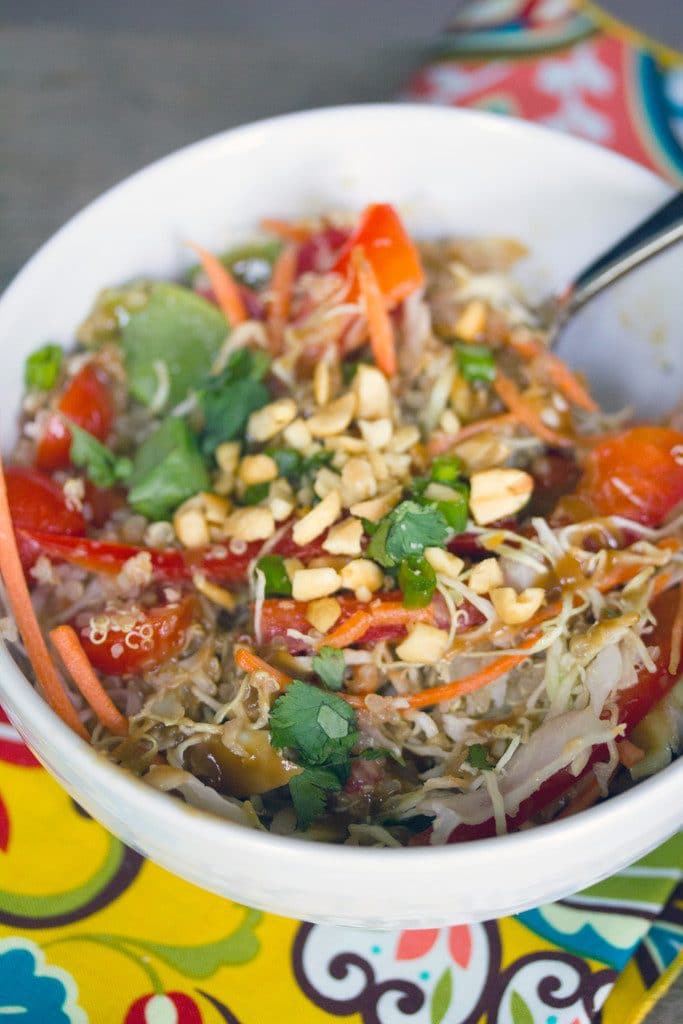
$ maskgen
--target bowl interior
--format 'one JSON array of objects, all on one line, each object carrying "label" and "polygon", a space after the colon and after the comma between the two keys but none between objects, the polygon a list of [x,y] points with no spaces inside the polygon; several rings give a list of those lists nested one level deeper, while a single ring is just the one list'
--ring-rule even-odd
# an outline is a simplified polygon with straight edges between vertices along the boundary
[{"label": "bowl interior", "polygon": [[[25,355],[48,339],[71,345],[74,331],[99,289],[138,276],[177,276],[191,261],[184,242],[189,238],[215,250],[250,236],[261,216],[299,216],[335,209],[357,210],[371,200],[397,203],[412,231],[423,236],[458,234],[511,236],[527,243],[531,252],[519,271],[533,296],[559,287],[590,258],[665,198],[669,187],[635,165],[591,146],[514,121],[484,115],[413,106],[372,106],[321,111],[275,119],[214,137],[158,162],[103,196],[66,225],[30,261],[0,301],[4,370],[0,384],[0,441],[5,452],[13,446]],[[489,917],[563,895],[628,862],[673,831],[683,818],[668,795],[681,775],[678,765],[647,785],[659,793],[659,809],[645,834],[624,806],[634,797],[618,798],[561,826],[455,849],[395,852],[330,849],[231,828],[152,792],[101,760],[67,731],[37,696],[5,651],[0,651],[0,698],[39,756],[86,808],[130,843],[182,875],[219,892],[293,916],[377,924],[420,924]],[[575,366],[590,372],[602,397],[612,402],[624,386],[641,409],[659,415],[679,397],[683,351],[675,336],[683,317],[683,297],[675,254],[669,252],[590,306],[570,329],[565,343]],[[403,883],[405,858],[438,857],[467,868],[467,872],[449,871],[449,886],[428,884],[417,899]],[[366,903],[352,907],[326,880],[342,855]],[[634,384],[628,354],[645,346],[653,355]],[[504,854],[512,874],[495,881],[482,868]],[[620,827],[624,839],[616,851],[608,838]],[[381,877],[370,867],[382,863]]]}]

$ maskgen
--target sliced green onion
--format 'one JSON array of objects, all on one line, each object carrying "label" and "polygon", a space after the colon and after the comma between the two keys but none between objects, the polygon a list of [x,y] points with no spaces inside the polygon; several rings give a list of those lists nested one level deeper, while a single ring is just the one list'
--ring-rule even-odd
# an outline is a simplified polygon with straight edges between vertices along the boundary
[{"label": "sliced green onion", "polygon": [[404,560],[400,566],[398,577],[399,586],[403,594],[403,605],[408,608],[419,608],[427,606],[430,602],[436,588],[436,576],[434,570],[424,558]]},{"label": "sliced green onion", "polygon": [[417,500],[420,504],[436,508],[443,516],[450,529],[456,533],[464,532],[468,519],[469,485],[464,481],[457,481],[448,486],[435,482],[428,483],[423,489]]},{"label": "sliced green onion", "polygon": [[63,350],[60,346],[48,343],[28,356],[25,365],[25,385],[30,389],[47,391],[54,387],[58,377],[63,358]]},{"label": "sliced green onion", "polygon": [[430,474],[433,481],[445,484],[451,484],[455,482],[462,472],[463,468],[462,460],[458,456],[452,455],[443,455],[435,458],[432,463],[430,469]]},{"label": "sliced green onion", "polygon": [[458,343],[456,347],[456,353],[459,371],[468,382],[484,382],[489,383],[494,380],[496,372],[494,356],[490,349],[483,345]]},{"label": "sliced green onion", "polygon": [[291,596],[292,592],[291,582],[286,570],[283,557],[275,554],[270,554],[261,557],[257,563],[257,567],[265,576],[265,590],[266,596]]}]

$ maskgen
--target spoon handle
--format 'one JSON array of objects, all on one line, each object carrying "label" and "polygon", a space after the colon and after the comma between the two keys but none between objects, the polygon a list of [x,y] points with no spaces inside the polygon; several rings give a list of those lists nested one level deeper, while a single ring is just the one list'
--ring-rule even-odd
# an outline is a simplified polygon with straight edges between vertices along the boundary
[{"label": "spoon handle", "polygon": [[683,239],[683,192],[679,192],[631,231],[585,268],[567,287],[559,300],[561,320],[566,320],[596,294],[621,276],[677,241]]}]

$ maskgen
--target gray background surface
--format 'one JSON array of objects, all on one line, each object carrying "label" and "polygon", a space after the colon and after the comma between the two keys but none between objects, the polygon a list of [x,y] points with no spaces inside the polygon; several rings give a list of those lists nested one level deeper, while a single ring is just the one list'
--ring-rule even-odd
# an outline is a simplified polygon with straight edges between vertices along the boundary
[{"label": "gray background surface", "polygon": [[[458,0],[233,0],[2,0],[0,7],[0,286],[4,285],[39,244],[85,203],[135,169],[183,144],[243,121],[301,108],[391,98],[426,52],[430,41],[458,7]],[[605,6],[670,44],[683,47],[683,0],[607,0]],[[649,1024],[679,1024],[683,1019],[683,983],[679,982],[648,1019]]]}]

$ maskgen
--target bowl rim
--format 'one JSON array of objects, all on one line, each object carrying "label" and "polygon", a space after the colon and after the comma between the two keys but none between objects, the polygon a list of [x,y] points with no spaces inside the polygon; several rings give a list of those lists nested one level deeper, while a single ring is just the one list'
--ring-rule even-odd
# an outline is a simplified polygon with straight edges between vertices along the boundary
[{"label": "bowl rim", "polygon": [[[396,863],[397,851],[392,848],[357,847],[319,842],[244,827],[211,813],[190,806],[155,788],[113,763],[70,730],[24,674],[3,641],[0,650],[0,687],[10,719],[21,734],[20,720],[25,717],[49,735],[53,753],[78,773],[96,777],[124,806],[182,832],[192,829],[194,842],[202,839],[217,845],[237,843],[245,853],[269,850],[285,861],[300,863],[310,853],[324,868],[338,870],[340,861],[359,870]],[[146,176],[156,174],[201,153],[210,153],[218,147],[248,145],[265,132],[296,122],[314,123],[331,119],[386,117],[402,121],[409,117],[450,123],[459,119],[517,141],[522,136],[535,136],[570,153],[582,150],[612,166],[619,175],[629,174],[634,184],[658,182],[665,189],[668,184],[652,172],[624,156],[595,144],[527,121],[486,112],[416,103],[361,103],[309,109],[253,121],[224,130],[174,150],[135,171],[90,201],[51,235],[21,267],[0,296],[0,320],[8,306],[22,298],[21,292],[35,265],[48,250],[59,245],[63,236],[101,207]],[[454,844],[401,847],[403,857],[410,857],[411,866],[426,869],[447,858],[462,867],[473,855],[479,864],[514,853],[550,854],[559,844],[588,840],[590,834],[616,828],[624,818],[646,813],[653,800],[664,800],[670,790],[672,798],[683,780],[683,757],[632,788],[569,818],[519,832]]]}]

